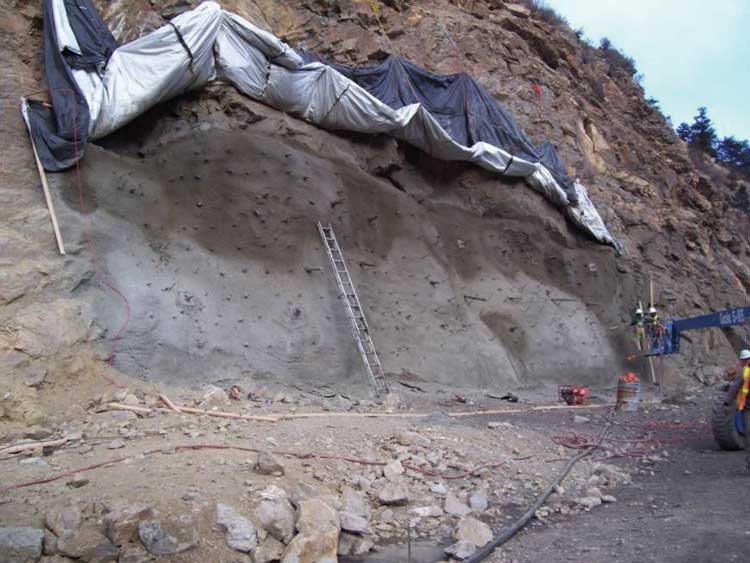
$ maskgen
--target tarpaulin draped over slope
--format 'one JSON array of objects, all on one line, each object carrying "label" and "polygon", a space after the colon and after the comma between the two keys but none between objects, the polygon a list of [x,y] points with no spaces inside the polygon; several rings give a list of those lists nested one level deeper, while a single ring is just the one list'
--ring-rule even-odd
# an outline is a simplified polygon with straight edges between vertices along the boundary
[{"label": "tarpaulin draped over slope", "polygon": [[[582,186],[568,178],[551,144],[537,150],[511,117],[487,92],[465,74],[439,77],[397,58],[386,61],[382,75],[395,84],[378,92],[377,86],[357,84],[373,69],[354,70],[314,61],[297,53],[282,41],[212,2],[206,2],[147,35],[118,47],[90,0],[45,0],[45,68],[52,97],[52,109],[30,101],[22,109],[46,170],[63,170],[75,162],[74,145],[109,134],[157,104],[217,79],[230,82],[243,94],[327,129],[389,134],[410,143],[439,159],[471,162],[496,173],[521,177],[558,207],[562,207],[573,222],[600,242],[618,247]],[[454,111],[440,112],[435,104],[442,99]],[[413,91],[419,84],[421,96]]]}]

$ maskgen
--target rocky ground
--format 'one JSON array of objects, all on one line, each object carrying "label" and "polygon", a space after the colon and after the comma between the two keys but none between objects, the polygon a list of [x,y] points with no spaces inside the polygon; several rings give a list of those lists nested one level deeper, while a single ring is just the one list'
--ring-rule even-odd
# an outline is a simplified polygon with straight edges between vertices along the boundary
[{"label": "rocky ground", "polygon": [[[43,90],[38,1],[13,1],[0,25],[2,167],[0,185],[0,561],[243,561],[357,560],[430,562],[470,552],[529,505],[573,451],[568,433],[595,435],[603,425],[602,412],[537,411],[462,418],[449,413],[556,403],[555,383],[591,383],[604,402],[621,371],[633,369],[648,378],[646,364],[626,360],[635,351],[627,325],[634,302],[647,299],[648,278],[653,274],[663,316],[694,314],[746,303],[749,280],[746,212],[734,204],[741,183],[710,162],[693,160],[633,79],[612,68],[569,30],[508,2],[385,2],[375,18],[369,2],[232,1],[223,3],[290,42],[352,64],[374,63],[386,52],[399,53],[436,72],[468,71],[506,104],[533,138],[553,140],[627,251],[621,259],[581,235],[523,183],[502,181],[470,166],[438,162],[394,140],[327,133],[247,100],[221,84],[157,108],[122,131],[86,149],[80,185],[74,172],[49,177],[69,254],[58,257],[23,124],[17,116],[18,96]],[[679,357],[656,363],[667,397],[682,397],[682,404],[658,403],[635,415],[620,415],[615,436],[648,442],[609,442],[610,449],[581,462],[525,532],[492,557],[499,562],[549,560],[682,561],[742,560],[744,474],[737,456],[717,453],[701,425],[710,393],[690,389],[715,382],[748,335],[742,330],[692,334]],[[316,219],[335,222],[395,395],[381,405],[366,400],[369,391],[314,228]],[[167,1],[98,3],[119,39],[128,40],[162,23]],[[273,418],[255,421],[175,412],[165,409],[160,392],[182,406]],[[401,416],[366,418],[348,414],[386,410]],[[12,453],[15,447],[39,441],[54,445]],[[513,406],[497,399],[511,390],[522,399]],[[19,484],[61,474],[63,478],[18,488]],[[305,412],[329,413],[320,417],[293,418]],[[65,473],[104,463],[92,471]]]},{"label": "rocky ground", "polygon": [[[76,420],[57,420],[4,433],[0,456],[4,474],[0,511],[0,552],[37,553],[35,557],[18,555],[1,561],[36,560],[43,551],[43,561],[147,561],[154,557],[170,557],[175,561],[239,561],[272,561],[335,561],[336,555],[406,562],[411,544],[414,561],[437,561],[451,554],[463,558],[488,541],[497,529],[524,510],[555,476],[563,461],[575,452],[553,441],[568,432],[591,435],[601,428],[604,410],[529,412],[530,401],[508,404],[480,393],[443,399],[417,392],[389,396],[383,405],[335,397],[270,392],[267,388],[222,390],[213,386],[197,394],[175,389],[124,388],[94,398]],[[652,466],[670,458],[669,447],[656,442],[636,458],[625,461],[618,456],[628,448],[620,447],[580,463],[537,516],[535,526],[545,526],[581,512],[608,510],[606,504],[616,502],[620,487],[651,472]],[[278,417],[277,421],[243,420],[173,412],[158,397],[163,392],[178,405],[213,411]],[[620,420],[673,420],[681,408],[662,404],[649,406],[644,416],[620,415]],[[448,413],[494,408],[511,413],[456,418]],[[16,445],[64,440],[62,444],[2,455]],[[61,476],[54,481],[10,489],[48,476]],[[391,412],[391,416],[370,419],[356,413]],[[310,412],[323,413],[312,418],[292,418]],[[74,473],[79,468],[96,466],[90,471]]]}]

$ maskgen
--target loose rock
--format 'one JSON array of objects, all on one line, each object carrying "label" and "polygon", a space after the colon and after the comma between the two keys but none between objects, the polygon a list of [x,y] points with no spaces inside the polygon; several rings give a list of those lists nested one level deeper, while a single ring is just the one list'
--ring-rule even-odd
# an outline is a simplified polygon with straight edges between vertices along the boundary
[{"label": "loose rock", "polygon": [[476,547],[481,547],[491,541],[493,537],[492,531],[488,525],[472,517],[467,516],[461,519],[458,524],[454,536],[459,541],[466,542]]},{"label": "loose rock", "polygon": [[334,563],[338,561],[337,554],[339,535],[340,531],[337,513],[320,499],[312,499],[301,502],[297,527],[300,533],[291,541],[282,559],[282,563]]},{"label": "loose rock", "polygon": [[471,508],[464,503],[459,500],[453,493],[448,493],[445,500],[444,507],[445,513],[456,516],[466,516],[471,512]]},{"label": "loose rock", "polygon": [[401,506],[406,505],[409,501],[409,496],[408,491],[405,485],[398,481],[393,481],[387,483],[378,493],[378,499],[381,504],[386,505]]},{"label": "loose rock", "polygon": [[164,521],[158,520],[148,520],[141,522],[138,526],[139,537],[149,553],[159,556],[172,555],[186,551],[196,546],[197,542],[197,534],[189,515]]},{"label": "loose rock", "polygon": [[482,492],[476,491],[471,493],[469,497],[469,505],[472,511],[476,513],[481,513],[485,511],[488,507],[489,502],[486,496]]},{"label": "loose rock", "polygon": [[432,506],[420,507],[415,507],[409,511],[419,517],[425,518],[432,517],[438,517],[443,516],[444,512],[439,506],[433,505]]},{"label": "loose rock", "polygon": [[576,503],[586,509],[590,509],[594,507],[598,506],[602,504],[602,499],[597,497],[581,497],[576,500]]},{"label": "loose rock", "polygon": [[252,553],[252,559],[253,563],[269,563],[281,560],[284,550],[285,545],[269,535]]},{"label": "loose rock", "polygon": [[270,486],[261,493],[262,500],[255,509],[254,514],[260,526],[270,534],[271,536],[284,543],[288,543],[292,538],[294,534],[295,518],[294,510],[289,500],[285,491],[275,486]]},{"label": "loose rock", "polygon": [[256,532],[255,528],[250,521],[240,515],[231,507],[225,504],[217,503],[217,515],[216,522],[226,532],[225,537],[226,544],[233,550],[247,553],[256,548],[257,543]]},{"label": "loose rock", "polygon": [[459,560],[464,559],[472,555],[476,552],[477,548],[472,544],[464,541],[460,541],[444,549],[445,553]]},{"label": "loose rock", "polygon": [[337,551],[338,555],[343,556],[360,556],[369,552],[374,546],[373,542],[356,535],[343,532],[340,534]]},{"label": "loose rock", "polygon": [[151,507],[143,506],[128,506],[126,507],[118,507],[111,510],[104,516],[105,533],[109,540],[113,543],[118,546],[134,542],[138,539],[138,527],[139,523],[145,520],[154,518],[155,514]]},{"label": "loose rock", "polygon": [[358,515],[369,520],[371,515],[370,508],[364,493],[356,491],[350,487],[345,487],[342,492],[341,507],[342,512],[346,512]]},{"label": "loose rock", "polygon": [[[65,535],[58,538],[57,545],[58,552],[67,557],[75,559],[81,559],[88,562],[96,558],[107,560],[107,554],[111,556],[113,546],[100,530],[91,525],[86,525],[72,535]],[[115,561],[117,557],[117,550],[115,547],[114,552]]]},{"label": "loose rock", "polygon": [[404,473],[404,469],[400,461],[396,460],[388,463],[383,469],[383,473],[386,479],[390,480],[394,480],[400,476]]},{"label": "loose rock", "polygon": [[124,548],[119,557],[118,563],[148,563],[152,561],[151,557],[143,548],[135,546]]},{"label": "loose rock", "polygon": [[368,520],[362,516],[348,512],[340,512],[339,517],[341,529],[356,534],[364,534],[369,533],[370,529]]},{"label": "loose rock", "polygon": [[79,508],[73,504],[67,506],[55,508],[47,512],[45,516],[45,525],[55,536],[59,537],[70,536],[76,533],[80,528],[82,521],[82,516]]},{"label": "loose rock", "polygon": [[283,465],[271,454],[268,452],[261,452],[258,457],[255,467],[255,471],[264,475],[283,476],[285,472]]},{"label": "loose rock", "polygon": [[44,534],[42,529],[17,527],[5,527],[0,529],[0,563],[15,563],[36,562],[42,555]]}]

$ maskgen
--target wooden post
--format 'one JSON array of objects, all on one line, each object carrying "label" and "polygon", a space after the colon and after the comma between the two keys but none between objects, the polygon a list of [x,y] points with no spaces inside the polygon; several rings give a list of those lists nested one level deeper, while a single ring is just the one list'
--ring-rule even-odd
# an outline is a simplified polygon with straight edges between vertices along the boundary
[{"label": "wooden post", "polygon": [[46,177],[46,173],[44,169],[38,154],[33,136],[29,130],[29,133],[33,152],[42,184],[47,206],[49,211],[56,240],[57,242],[59,252],[62,256],[66,254],[58,222]]},{"label": "wooden post", "polygon": [[655,307],[654,296],[653,275],[654,274],[650,274],[650,302],[649,307]]}]

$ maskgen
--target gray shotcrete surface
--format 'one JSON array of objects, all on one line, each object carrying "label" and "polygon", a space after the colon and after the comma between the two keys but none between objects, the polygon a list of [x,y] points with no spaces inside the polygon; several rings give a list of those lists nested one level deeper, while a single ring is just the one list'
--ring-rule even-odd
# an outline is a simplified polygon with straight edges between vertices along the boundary
[{"label": "gray shotcrete surface", "polygon": [[[573,232],[560,213],[522,183],[503,183],[474,167],[438,162],[387,139],[344,139],[250,102],[242,102],[250,117],[238,128],[236,116],[215,112],[192,122],[148,114],[100,146],[89,145],[81,170],[84,214],[74,172],[53,176],[63,230],[71,256],[67,267],[80,277],[73,294],[92,303],[102,334],[102,353],[115,348],[115,365],[124,372],[149,380],[195,385],[253,380],[367,392],[368,384],[315,222],[330,222],[335,229],[366,312],[385,370],[427,383],[498,390],[533,379],[594,383],[611,377],[623,363],[622,334],[609,330],[627,317],[615,304],[624,302],[613,253]],[[129,319],[119,339],[114,340],[129,314]]]}]

